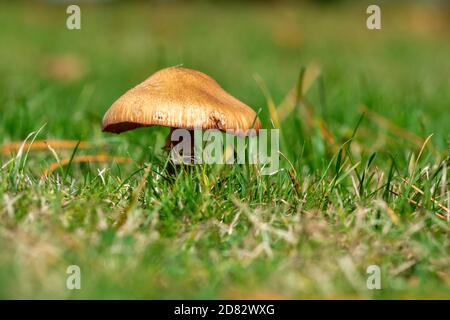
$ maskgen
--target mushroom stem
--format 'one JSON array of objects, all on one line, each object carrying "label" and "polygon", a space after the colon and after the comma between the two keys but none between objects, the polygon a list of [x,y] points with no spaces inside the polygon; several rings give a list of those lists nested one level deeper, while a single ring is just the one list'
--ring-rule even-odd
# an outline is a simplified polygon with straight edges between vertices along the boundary
[{"label": "mushroom stem", "polygon": [[172,143],[171,138],[172,134],[175,129],[176,128],[171,127],[170,130],[170,131],[167,137],[166,136],[166,141],[165,145],[163,149],[170,153],[170,152],[174,145]]}]

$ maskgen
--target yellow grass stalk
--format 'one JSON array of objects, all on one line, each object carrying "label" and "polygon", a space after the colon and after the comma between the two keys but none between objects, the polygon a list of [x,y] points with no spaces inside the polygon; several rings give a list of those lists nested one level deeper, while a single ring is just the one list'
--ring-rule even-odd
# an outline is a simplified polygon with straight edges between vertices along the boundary
[{"label": "yellow grass stalk", "polygon": [[[33,142],[27,142],[23,145],[25,149],[33,150],[37,150],[58,149],[74,149],[79,141],[73,140],[37,140]],[[1,145],[1,150],[2,154],[7,155],[20,149],[24,141],[14,142],[8,143]],[[78,148],[83,149],[91,147],[90,143],[86,141],[80,141]]]}]

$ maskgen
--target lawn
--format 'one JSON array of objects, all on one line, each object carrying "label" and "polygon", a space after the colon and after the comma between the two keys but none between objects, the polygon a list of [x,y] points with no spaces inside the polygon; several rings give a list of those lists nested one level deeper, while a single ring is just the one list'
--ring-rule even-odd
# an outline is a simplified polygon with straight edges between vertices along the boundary
[{"label": "lawn", "polygon": [[[324,5],[264,4],[150,3],[81,4],[81,30],[66,29],[66,5],[20,2],[0,4],[0,174],[0,298],[157,298],[230,299],[275,298],[450,298],[449,178],[450,110],[450,8],[415,4],[382,5],[382,30],[366,29],[366,4],[353,2]],[[199,165],[189,168],[180,165],[174,174],[167,173],[167,156],[162,149],[169,128],[148,127],[117,135],[100,132],[103,114],[119,96],[161,68],[178,65],[196,69],[214,77],[223,88],[258,111],[264,127],[281,129],[280,171],[270,176],[261,175],[257,165]],[[81,271],[81,290],[68,290],[66,284],[68,266],[77,264]],[[368,290],[366,269],[373,264],[381,269],[381,290]],[[62,145],[56,140],[71,140]]]}]

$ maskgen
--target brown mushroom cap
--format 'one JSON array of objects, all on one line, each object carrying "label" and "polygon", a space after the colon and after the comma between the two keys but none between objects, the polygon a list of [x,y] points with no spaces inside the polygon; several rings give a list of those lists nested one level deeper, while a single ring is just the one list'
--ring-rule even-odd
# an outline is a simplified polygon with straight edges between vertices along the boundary
[{"label": "brown mushroom cap", "polygon": [[172,67],[158,71],[143,82],[122,95],[110,108],[106,113],[103,119],[102,130],[108,132],[119,133],[140,127],[158,125],[177,128],[196,129],[218,129],[223,131],[232,130],[238,135],[247,135],[249,129],[255,129],[257,133],[261,127],[261,123],[255,111],[245,104],[224,91],[216,81],[204,73],[195,70],[179,67]]}]

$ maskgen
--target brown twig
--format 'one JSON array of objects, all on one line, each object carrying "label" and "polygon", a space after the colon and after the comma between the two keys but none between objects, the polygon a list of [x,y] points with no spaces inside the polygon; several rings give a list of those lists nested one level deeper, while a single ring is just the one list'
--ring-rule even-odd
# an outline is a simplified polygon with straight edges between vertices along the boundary
[{"label": "brown twig", "polygon": [[53,172],[60,167],[65,166],[72,162],[74,163],[93,162],[106,162],[113,161],[119,163],[131,163],[133,159],[125,157],[113,157],[103,154],[98,155],[86,155],[76,156],[72,159],[64,159],[58,162],[52,164],[42,173],[41,180],[47,177]]},{"label": "brown twig", "polygon": [[[1,150],[2,154],[7,155],[14,151],[18,151],[23,145],[25,149],[36,150],[45,150],[50,147],[54,149],[74,149],[77,145],[79,141],[73,140],[40,140],[32,142],[25,142],[25,144],[22,142],[13,142],[4,144],[1,146]],[[83,149],[88,148],[92,145],[86,141],[80,141],[79,146],[78,144],[78,149]]]}]

